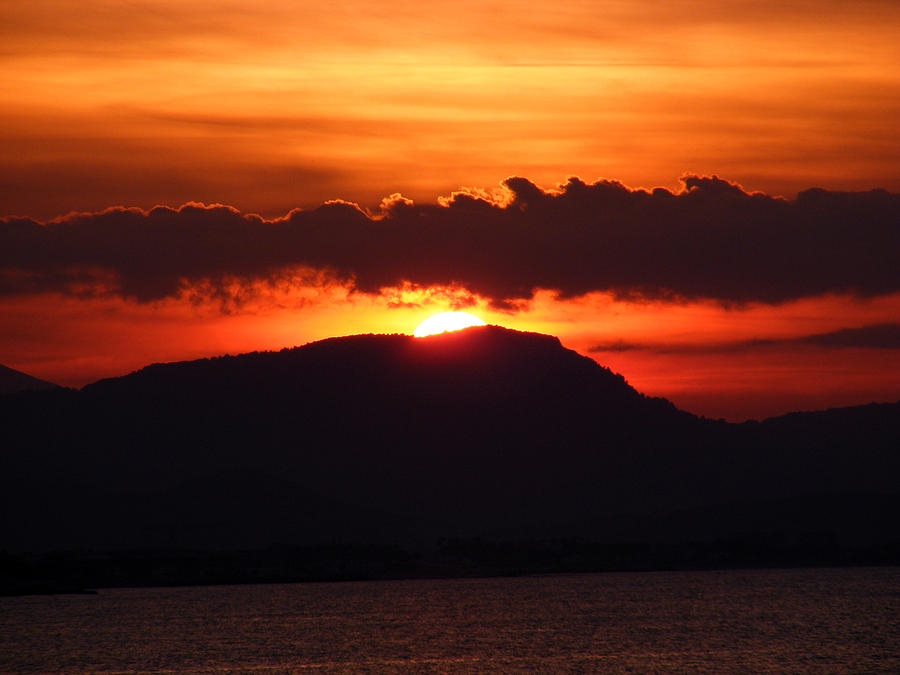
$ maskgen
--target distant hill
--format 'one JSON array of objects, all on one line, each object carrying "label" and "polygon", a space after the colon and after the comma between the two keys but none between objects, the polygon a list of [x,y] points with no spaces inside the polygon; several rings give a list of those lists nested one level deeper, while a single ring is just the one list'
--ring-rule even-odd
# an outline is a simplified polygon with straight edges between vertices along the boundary
[{"label": "distant hill", "polygon": [[[442,573],[648,567],[750,560],[833,561],[838,554],[873,561],[900,551],[900,528],[890,514],[900,503],[900,404],[880,404],[738,424],[702,419],[675,408],[669,401],[640,395],[619,375],[562,346],[556,338],[488,326],[424,338],[395,335],[364,335],[330,339],[293,349],[149,366],[127,376],[103,380],[83,388],[5,397],[0,405],[0,422],[9,440],[2,449],[3,539],[6,551],[291,550],[304,561],[323,547],[394,547],[423,569]],[[336,559],[313,572],[278,558],[279,578],[328,577]],[[349,576],[405,574],[411,569],[382,561]],[[334,555],[345,566],[347,552]]]},{"label": "distant hill", "polygon": [[31,391],[52,389],[58,387],[58,385],[38,379],[19,371],[0,365],[0,395],[25,391]]}]

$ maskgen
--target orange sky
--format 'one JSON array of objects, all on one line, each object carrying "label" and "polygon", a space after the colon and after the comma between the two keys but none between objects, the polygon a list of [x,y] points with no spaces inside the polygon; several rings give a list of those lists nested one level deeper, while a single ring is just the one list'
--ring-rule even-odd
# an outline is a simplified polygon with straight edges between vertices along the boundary
[{"label": "orange sky", "polygon": [[409,1],[338,3],[159,0],[145,2],[34,0],[0,6],[0,213],[49,218],[74,210],[98,210],[114,204],[145,207],[191,201],[219,202],[272,216],[337,197],[373,205],[396,190],[418,200],[432,200],[464,185],[489,188],[510,174],[551,186],[572,173],[590,181],[602,175],[635,186],[676,186],[682,173],[718,174],[752,189],[787,195],[812,186],[846,189],[900,188],[900,5],[894,1],[849,3],[679,0],[540,2],[459,2],[453,6]]},{"label": "orange sky", "polygon": [[[680,189],[679,176],[717,174],[750,190],[791,197],[810,186],[836,190],[900,189],[900,4],[889,0],[846,3],[688,0],[424,3],[407,1],[350,3],[178,1],[34,0],[0,5],[0,213],[48,220],[73,211],[189,202],[224,203],[271,218],[340,197],[372,210],[394,191],[428,205],[464,186],[493,191],[505,177],[519,174],[548,189],[572,175],[619,180],[632,187]],[[693,412],[738,419],[802,408],[900,398],[900,350],[889,346],[825,346],[798,342],[803,337],[898,322],[898,293],[863,298],[838,294],[728,307],[716,301],[622,301],[600,292],[562,301],[544,291],[517,312],[496,313],[483,298],[470,309],[492,323],[553,334],[580,352],[618,342],[631,347],[590,353],[646,393],[666,396]],[[365,295],[336,285],[288,285],[262,289],[250,302],[227,308],[186,295],[149,302],[48,292],[0,296],[0,363],[73,386],[157,361],[295,345],[317,338],[356,332],[409,332],[429,313],[450,308],[454,299],[439,291]]]},{"label": "orange sky", "polygon": [[[739,347],[740,341],[765,339],[782,340],[833,331],[848,326],[865,326],[896,320],[900,293],[864,302],[848,297],[827,297],[790,303],[775,308],[759,305],[729,310],[712,303],[627,303],[597,293],[573,301],[557,301],[548,293],[540,293],[525,311],[510,313],[494,312],[482,301],[465,308],[491,323],[559,336],[564,344],[625,375],[630,384],[646,394],[668,397],[682,408],[711,417],[739,420],[764,417],[799,409],[813,409],[900,398],[900,349],[778,344]],[[172,300],[143,305],[119,299],[85,300],[49,295],[0,302],[5,328],[0,337],[0,350],[11,367],[69,386],[79,386],[99,378],[129,372],[150,363],[293,346],[332,336],[365,332],[411,333],[419,322],[434,312],[455,308],[451,293],[405,293],[373,297],[333,287],[276,292],[236,311],[224,315],[217,307]],[[590,351],[593,347],[626,339],[647,345],[647,349]],[[391,307],[400,298],[414,306]]]}]

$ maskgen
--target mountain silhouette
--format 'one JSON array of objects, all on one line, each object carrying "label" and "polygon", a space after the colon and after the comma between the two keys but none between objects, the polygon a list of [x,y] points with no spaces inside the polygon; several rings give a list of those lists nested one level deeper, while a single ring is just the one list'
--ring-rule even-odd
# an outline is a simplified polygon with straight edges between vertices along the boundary
[{"label": "mountain silhouette", "polygon": [[52,389],[58,387],[58,385],[38,379],[22,372],[0,365],[0,395],[8,394],[23,391],[32,391]]},{"label": "mountain silhouette", "polygon": [[[49,551],[241,551],[283,547],[309,552],[337,546],[392,547],[391,551],[442,551],[439,568],[462,555],[471,571],[491,571],[488,561],[513,560],[515,569],[559,571],[562,559],[578,560],[565,568],[657,566],[647,546],[683,557],[685,544],[700,541],[700,564],[722,561],[721,541],[746,558],[766,551],[855,550],[892,556],[900,537],[890,513],[900,501],[896,478],[900,464],[900,404],[879,404],[737,424],[699,418],[634,390],[621,376],[566,348],[554,337],[487,326],[422,338],[399,335],[361,335],[320,341],[298,348],[149,366],[124,377],[101,380],[78,391],[61,389],[0,398],[0,419],[8,439],[3,451],[3,542],[9,554]],[[544,545],[551,541],[570,541],[566,555]]]}]

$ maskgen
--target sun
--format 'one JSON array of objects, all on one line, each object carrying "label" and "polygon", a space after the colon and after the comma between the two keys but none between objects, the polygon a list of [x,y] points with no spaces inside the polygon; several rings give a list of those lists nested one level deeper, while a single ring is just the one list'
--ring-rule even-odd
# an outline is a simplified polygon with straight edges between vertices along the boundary
[{"label": "sun", "polygon": [[432,315],[420,323],[412,334],[416,337],[420,337],[458,330],[472,326],[483,326],[487,324],[478,317],[466,312],[443,312]]}]

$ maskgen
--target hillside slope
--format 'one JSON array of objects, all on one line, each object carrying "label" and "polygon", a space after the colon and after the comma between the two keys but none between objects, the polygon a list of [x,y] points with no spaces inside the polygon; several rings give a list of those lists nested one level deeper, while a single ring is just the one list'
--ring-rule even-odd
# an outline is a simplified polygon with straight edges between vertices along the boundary
[{"label": "hillside slope", "polygon": [[900,405],[872,406],[737,425],[695,418],[663,400],[641,396],[618,375],[561,346],[556,338],[490,326],[419,339],[405,336],[364,335],[325,340],[294,349],[149,366],[127,376],[99,381],[78,392],[64,390],[5,397],[0,414],[10,442],[3,449],[4,539],[8,550],[201,548],[212,549],[355,543],[417,545],[449,538],[483,537],[510,540],[574,537],[598,541],[664,541],[715,538],[748,531],[800,533],[828,531],[842,537],[863,530],[870,541],[893,541],[897,533],[870,505],[897,499]]}]

